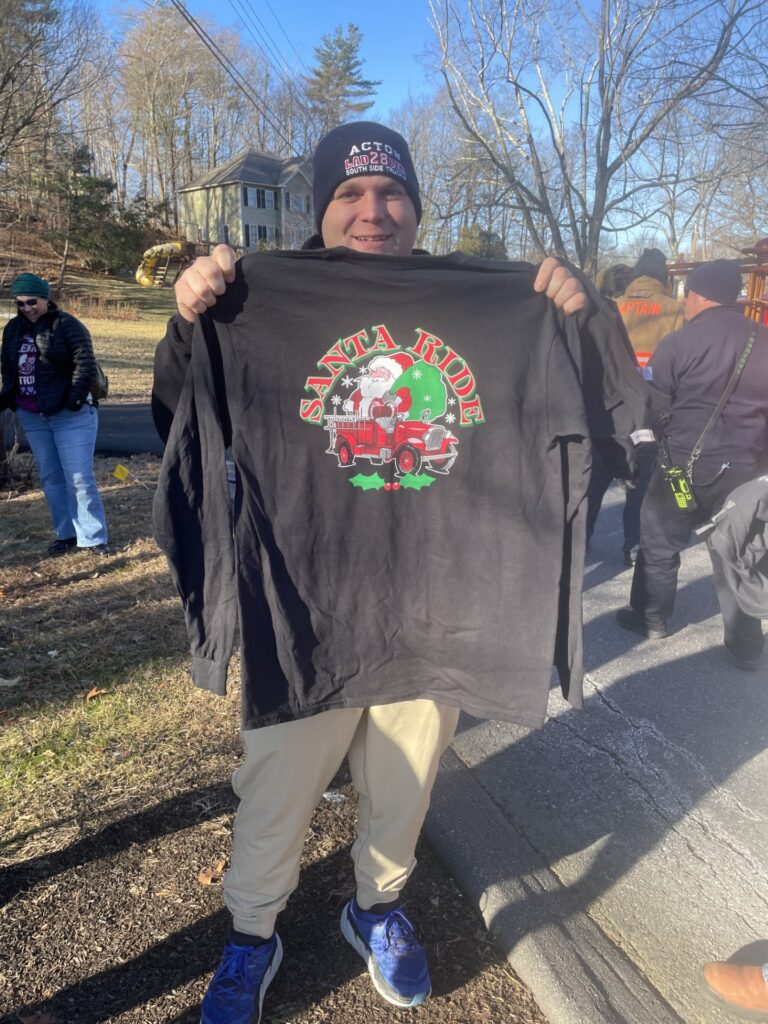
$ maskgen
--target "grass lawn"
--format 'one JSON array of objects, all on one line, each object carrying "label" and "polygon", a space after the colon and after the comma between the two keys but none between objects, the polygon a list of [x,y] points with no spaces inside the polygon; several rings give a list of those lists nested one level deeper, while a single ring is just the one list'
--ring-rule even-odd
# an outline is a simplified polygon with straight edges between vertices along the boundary
[{"label": "grass lawn", "polygon": [[[235,806],[228,778],[239,760],[237,658],[231,670],[232,692],[223,699],[195,690],[189,681],[189,658],[181,608],[151,533],[151,503],[160,463],[149,455],[124,459],[132,474],[122,483],[113,476],[117,459],[98,459],[97,469],[115,553],[104,561],[82,552],[55,559],[44,557],[52,533],[45,501],[35,486],[0,492],[0,1019],[0,1024],[196,1024],[201,998],[229,925],[220,894]],[[314,815],[305,847],[303,880],[280,924],[287,955],[265,1004],[264,1022],[350,1024],[412,1021],[411,1013],[388,1006],[375,995],[360,960],[339,935],[338,914],[353,886],[348,850],[354,836],[355,796],[342,772]],[[467,904],[430,849],[423,843],[407,897],[430,957],[435,995],[419,1012],[419,1024],[546,1024],[531,998],[493,946],[474,907]],[[164,314],[156,311],[140,321],[88,322],[118,402],[148,399],[153,348],[164,328]]]},{"label": "grass lawn", "polygon": [[[63,306],[82,319],[91,333],[97,357],[110,379],[110,402],[148,402],[151,390],[154,349],[165,333],[167,320],[174,310],[173,289],[146,289],[130,281],[80,279],[80,284],[73,278],[68,284]],[[131,318],[121,318],[121,309],[129,311]]]},{"label": "grass lawn", "polygon": [[110,381],[109,402],[148,402],[151,392],[154,349],[165,333],[167,317],[154,314],[137,321],[127,321],[96,319],[90,317],[85,320],[91,334],[96,355]]},{"label": "grass lawn", "polygon": [[83,309],[83,319],[87,318],[87,305],[101,305],[108,308],[115,313],[129,314],[133,317],[148,318],[154,317],[167,318],[175,309],[173,288],[146,288],[139,286],[133,278],[95,277],[87,275],[70,273],[66,276],[62,306],[68,309],[81,305]]}]

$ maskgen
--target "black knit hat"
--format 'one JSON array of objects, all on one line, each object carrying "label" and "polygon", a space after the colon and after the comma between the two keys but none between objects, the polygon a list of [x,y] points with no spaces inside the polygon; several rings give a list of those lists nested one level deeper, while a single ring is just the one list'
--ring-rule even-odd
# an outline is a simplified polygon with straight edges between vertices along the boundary
[{"label": "black knit hat", "polygon": [[658,248],[644,248],[643,252],[631,272],[630,277],[630,282],[641,276],[648,276],[666,285],[668,280],[668,274],[666,258]]},{"label": "black knit hat", "polygon": [[341,125],[328,133],[318,142],[313,158],[313,195],[316,224],[319,231],[326,210],[335,190],[341,182],[365,175],[383,175],[393,178],[403,186],[414,205],[418,223],[422,215],[418,181],[407,143],[399,133],[378,123],[362,121]]},{"label": "black knit hat", "polygon": [[687,291],[695,293],[705,298],[723,305],[734,305],[742,286],[741,272],[738,263],[733,260],[718,259],[698,266],[689,274],[686,283]]}]

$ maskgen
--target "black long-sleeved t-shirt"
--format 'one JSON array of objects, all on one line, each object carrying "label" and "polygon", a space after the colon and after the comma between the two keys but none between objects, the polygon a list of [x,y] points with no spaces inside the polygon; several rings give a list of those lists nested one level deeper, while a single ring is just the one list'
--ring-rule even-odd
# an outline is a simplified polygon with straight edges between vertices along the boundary
[{"label": "black long-sleeved t-shirt", "polygon": [[[426,697],[479,714],[535,726],[543,722],[553,660],[570,701],[581,700],[581,589],[584,543],[583,504],[590,461],[590,435],[623,440],[643,420],[646,396],[614,312],[593,310],[587,325],[561,319],[549,301],[533,292],[534,267],[462,257],[386,257],[323,250],[248,255],[222,300],[196,326],[179,405],[166,382],[182,373],[184,338],[173,325],[156,358],[155,410],[176,406],[155,502],[155,527],[185,605],[196,683],[222,693],[236,625],[240,627],[244,727],[253,728],[337,708]],[[224,454],[230,445],[238,483],[231,520]]]}]

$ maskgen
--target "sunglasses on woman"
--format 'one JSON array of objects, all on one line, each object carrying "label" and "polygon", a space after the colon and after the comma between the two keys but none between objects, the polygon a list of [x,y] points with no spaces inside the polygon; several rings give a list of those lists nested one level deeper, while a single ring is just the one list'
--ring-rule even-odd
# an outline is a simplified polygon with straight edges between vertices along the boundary
[{"label": "sunglasses on woman", "polygon": [[36,306],[38,302],[38,298],[32,298],[25,300],[16,300],[16,304],[19,309],[23,308],[27,306],[32,307]]}]

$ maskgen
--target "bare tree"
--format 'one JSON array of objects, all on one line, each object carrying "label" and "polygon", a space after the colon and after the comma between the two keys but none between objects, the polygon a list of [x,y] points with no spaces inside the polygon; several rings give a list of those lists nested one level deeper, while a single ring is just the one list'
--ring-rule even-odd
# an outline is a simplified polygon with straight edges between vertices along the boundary
[{"label": "bare tree", "polygon": [[508,184],[482,147],[465,132],[456,118],[447,91],[443,89],[433,96],[420,99],[410,99],[392,115],[391,121],[409,141],[411,152],[420,181],[423,209],[417,244],[436,253],[447,252],[458,247],[463,232],[477,229],[499,237],[504,248],[518,255],[524,235],[516,199]]},{"label": "bare tree", "polygon": [[760,71],[750,60],[765,36],[768,13],[760,0],[602,0],[594,10],[573,2],[543,5],[531,0],[430,0],[438,42],[440,66],[454,107],[467,133],[480,145],[509,184],[539,254],[550,247],[594,273],[604,224],[619,219],[624,230],[638,222],[636,196],[654,185],[635,173],[645,147],[680,107],[725,89],[724,83],[737,79],[745,88]]},{"label": "bare tree", "polygon": [[29,144],[42,143],[55,115],[85,86],[80,67],[93,41],[96,22],[93,9],[83,0],[56,3],[52,0],[3,0],[3,26],[0,35],[0,164],[4,164],[13,150],[23,143]]}]

